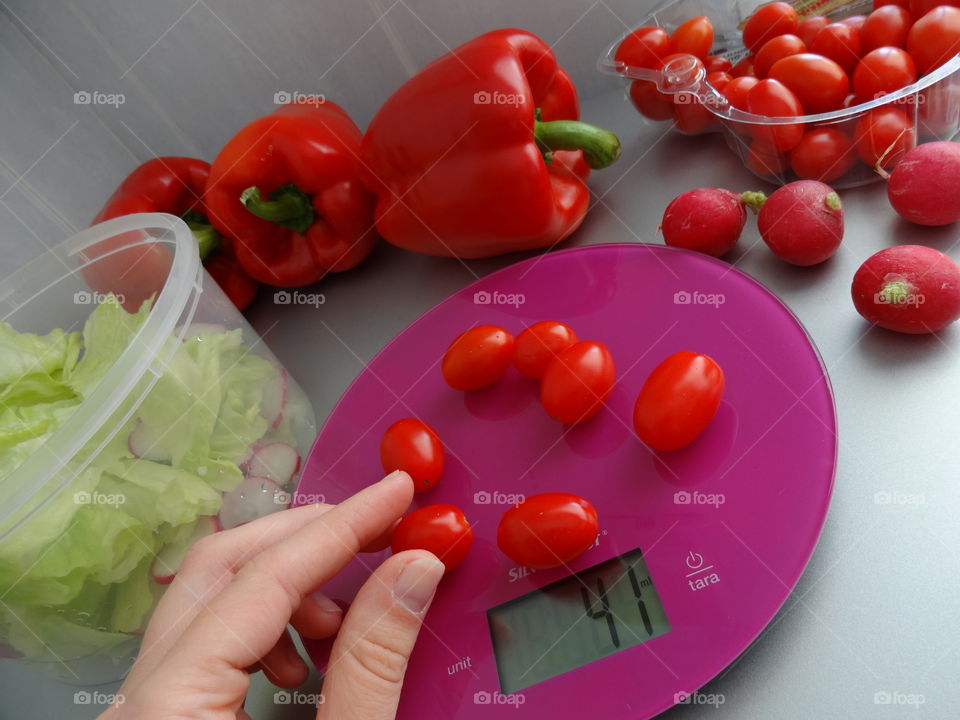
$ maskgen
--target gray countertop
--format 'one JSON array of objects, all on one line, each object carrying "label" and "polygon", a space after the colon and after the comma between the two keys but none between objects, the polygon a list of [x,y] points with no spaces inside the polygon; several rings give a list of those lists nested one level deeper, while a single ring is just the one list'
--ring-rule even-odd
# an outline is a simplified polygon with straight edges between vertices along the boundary
[{"label": "gray countertop", "polygon": [[[957,257],[957,228],[926,229],[905,225],[890,209],[880,184],[842,192],[846,210],[846,236],[840,252],[823,266],[807,269],[786,266],[766,251],[751,220],[732,261],[784,299],[811,333],[830,372],[836,397],[840,431],[839,464],[831,509],[816,552],[789,601],[751,648],[703,690],[722,696],[723,704],[673,708],[667,718],[952,718],[960,701],[958,579],[960,469],[960,328],[954,326],[936,337],[908,337],[870,328],[854,311],[849,294],[850,279],[861,262],[875,251],[894,244],[922,242]],[[409,254],[384,244],[356,271],[326,279],[318,289],[327,300],[320,306],[277,306],[265,291],[247,316],[310,396],[321,421],[365,363],[415,318],[457,289],[524,256],[511,256],[467,263]],[[643,126],[619,93],[606,93],[588,102],[583,117],[618,132],[625,146],[620,164],[591,178],[595,205],[583,226],[564,246],[611,242],[661,242],[656,232],[664,206],[681,191],[711,185],[743,190],[764,185],[740,166],[719,135],[689,138],[666,132],[663,126]],[[74,704],[75,690],[5,661],[0,678],[0,717],[94,717],[99,708]],[[310,717],[309,709],[276,706],[270,686],[258,676],[247,704],[252,717]]]}]

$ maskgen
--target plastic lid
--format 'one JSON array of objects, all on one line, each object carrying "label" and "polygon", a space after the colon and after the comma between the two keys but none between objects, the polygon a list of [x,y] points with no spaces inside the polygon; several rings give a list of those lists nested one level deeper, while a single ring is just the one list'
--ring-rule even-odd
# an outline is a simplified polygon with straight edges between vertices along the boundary
[{"label": "plastic lid", "polygon": [[[147,277],[142,266],[131,272],[126,286],[137,292],[132,282],[135,278],[148,298],[153,283],[158,291],[145,322],[102,379],[50,437],[6,478],[0,478],[0,534],[13,530],[82,471],[114,435],[127,417],[121,414],[112,428],[105,425],[120,409],[132,413],[159,376],[158,369],[173,348],[168,341],[179,326],[190,321],[202,291],[202,270],[193,234],[181,219],[170,214],[152,213],[123,216],[99,224],[74,235],[0,281],[0,320],[8,322],[19,332],[47,333],[55,327],[78,331],[99,292],[117,291],[103,285],[104,277],[119,283],[148,253],[163,253],[165,278],[159,271]],[[120,272],[120,264],[134,258],[127,271]],[[61,472],[69,461],[70,473]]]}]

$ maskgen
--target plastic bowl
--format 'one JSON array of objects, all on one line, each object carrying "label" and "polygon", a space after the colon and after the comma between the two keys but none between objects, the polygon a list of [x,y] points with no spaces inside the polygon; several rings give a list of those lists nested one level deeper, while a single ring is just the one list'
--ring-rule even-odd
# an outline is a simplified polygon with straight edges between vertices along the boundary
[{"label": "plastic bowl", "polygon": [[0,656],[41,666],[78,685],[119,679],[128,669],[149,616],[189,545],[204,535],[288,506],[302,456],[315,436],[315,416],[305,395],[200,265],[194,237],[181,219],[161,213],[120,217],[80,232],[0,282],[0,522]]},{"label": "plastic bowl", "polygon": [[[754,138],[772,132],[776,126],[803,124],[805,131],[826,127],[836,129],[853,139],[862,120],[871,113],[894,108],[904,113],[912,128],[917,143],[951,139],[960,128],[960,55],[913,84],[876,100],[832,112],[788,118],[765,117],[736,109],[705,80],[706,73],[701,64],[679,58],[669,62],[660,70],[632,67],[616,61],[615,54],[626,33],[611,44],[597,64],[602,72],[618,75],[626,81],[628,101],[630,85],[635,82],[654,82],[659,91],[674,96],[674,129],[685,134],[722,132],[729,146],[748,170],[766,181],[782,184],[799,179],[791,167],[789,153],[770,153],[755,144]],[[735,63],[748,54],[741,40],[741,24],[760,3],[712,2],[705,0],[670,0],[633,27],[656,25],[672,31],[684,21],[696,16],[707,15],[714,24],[715,40],[712,54],[726,57]],[[850,152],[853,160],[849,169],[840,176],[825,178],[834,188],[848,188],[873,182],[881,178],[876,169],[861,158],[854,145]],[[871,12],[872,0],[849,2],[826,15],[834,20]],[[895,165],[896,157],[884,161],[884,168],[889,171]]]}]

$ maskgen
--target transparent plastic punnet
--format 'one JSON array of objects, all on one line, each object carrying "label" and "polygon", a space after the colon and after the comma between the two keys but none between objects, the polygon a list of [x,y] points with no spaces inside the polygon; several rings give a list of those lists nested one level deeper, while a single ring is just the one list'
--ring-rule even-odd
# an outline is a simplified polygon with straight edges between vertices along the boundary
[{"label": "transparent plastic punnet", "polygon": [[151,612],[191,544],[203,536],[288,506],[301,459],[315,436],[315,416],[305,395],[200,265],[194,237],[181,219],[163,213],[116,218],[78,233],[0,282],[0,538],[0,656],[40,665],[78,685],[119,678],[129,666]]},{"label": "transparent plastic punnet", "polygon": [[[853,140],[857,135],[857,126],[871,115],[892,107],[905,115],[904,125],[912,129],[912,140],[918,143],[954,138],[960,128],[960,54],[908,87],[869,102],[830,112],[796,117],[765,117],[733,108],[723,95],[706,82],[706,72],[701,64],[685,58],[674,58],[658,70],[628,66],[615,60],[616,50],[628,33],[624,33],[601,56],[597,67],[603,72],[620,76],[626,81],[628,101],[630,87],[633,82],[653,82],[660,92],[673,96],[675,105],[675,129],[685,134],[722,132],[730,148],[751,172],[767,181],[782,184],[799,179],[791,167],[790,154],[765,151],[759,148],[755,139],[776,132],[776,127],[802,125],[807,132],[816,128],[834,128]],[[725,57],[735,63],[749,54],[742,42],[742,24],[762,2],[749,1],[668,0],[649,16],[632,23],[633,27],[657,25],[671,32],[688,19],[706,14],[714,24],[715,38],[711,54]],[[873,165],[859,155],[854,145],[849,152],[850,167],[837,177],[824,178],[835,188],[853,187],[878,180],[881,176]],[[826,3],[833,9],[825,14],[835,21],[851,16],[871,13],[873,0],[849,0],[844,3]],[[802,17],[821,14],[822,3],[793,2]],[[891,170],[898,158],[895,154],[883,160],[885,170]]]}]

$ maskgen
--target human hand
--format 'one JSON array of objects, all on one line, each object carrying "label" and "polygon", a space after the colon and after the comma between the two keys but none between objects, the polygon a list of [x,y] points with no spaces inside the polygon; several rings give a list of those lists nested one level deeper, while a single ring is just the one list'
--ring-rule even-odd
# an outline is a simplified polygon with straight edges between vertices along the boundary
[{"label": "human hand", "polygon": [[304,682],[309,672],[287,631],[288,622],[304,638],[327,638],[336,634],[323,687],[324,701],[317,710],[317,718],[380,720],[394,718],[406,665],[422,622],[445,568],[430,552],[415,550],[393,555],[375,570],[359,591],[347,613],[317,590],[363,549],[383,548],[393,526],[412,500],[413,484],[408,474],[397,471],[336,506],[318,504],[275,513],[245,525],[204,538],[191,550],[149,623],[138,658],[117,696],[123,700],[101,715],[101,720],[138,720],[175,717],[208,720],[248,718],[242,706],[250,684],[249,673],[261,668],[270,680],[281,687],[292,688]]}]

